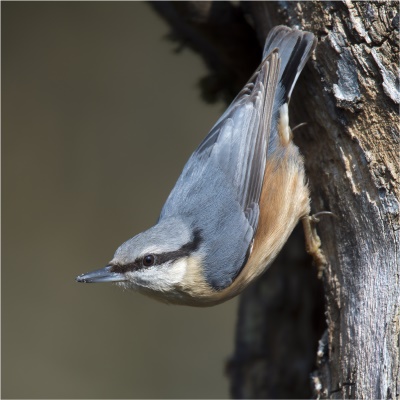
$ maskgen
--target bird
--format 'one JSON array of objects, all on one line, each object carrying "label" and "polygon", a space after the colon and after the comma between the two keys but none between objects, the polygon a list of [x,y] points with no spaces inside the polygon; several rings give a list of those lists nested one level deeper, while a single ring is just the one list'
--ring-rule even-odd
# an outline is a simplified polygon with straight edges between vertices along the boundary
[{"label": "bird", "polygon": [[107,267],[77,276],[76,281],[84,283],[113,282],[124,288],[134,290],[166,303],[202,307],[212,306],[227,301],[240,293],[266,270],[282,248],[297,223],[302,219],[306,238],[306,250],[323,264],[324,258],[314,223],[319,219],[310,215],[310,195],[302,155],[294,143],[289,121],[288,106],[296,81],[318,42],[312,33],[280,25],[273,28],[266,39],[261,63],[252,76],[191,156],[166,201],[156,224],[126,241],[119,247]]}]

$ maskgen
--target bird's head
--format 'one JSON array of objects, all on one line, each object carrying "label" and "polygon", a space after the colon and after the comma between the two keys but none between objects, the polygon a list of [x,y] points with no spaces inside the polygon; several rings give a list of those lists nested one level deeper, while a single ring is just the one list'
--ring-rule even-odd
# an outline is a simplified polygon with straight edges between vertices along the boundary
[{"label": "bird's head", "polygon": [[81,275],[76,278],[78,282],[92,283],[103,282],[116,282],[123,287],[140,291],[166,301],[171,297],[179,296],[188,279],[197,273],[193,269],[201,268],[201,246],[202,240],[201,231],[189,227],[178,220],[170,218],[162,221],[148,230],[138,234],[121,245],[117,250],[113,258],[105,268]]}]

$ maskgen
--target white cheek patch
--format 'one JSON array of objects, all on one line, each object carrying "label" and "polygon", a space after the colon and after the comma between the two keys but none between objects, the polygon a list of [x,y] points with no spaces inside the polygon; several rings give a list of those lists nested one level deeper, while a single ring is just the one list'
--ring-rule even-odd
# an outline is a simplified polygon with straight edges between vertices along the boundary
[{"label": "white cheek patch", "polygon": [[187,267],[188,266],[186,258],[184,258],[168,265],[157,266],[135,272],[127,272],[129,281],[141,287],[156,291],[171,291],[180,283],[181,283],[186,273]]}]

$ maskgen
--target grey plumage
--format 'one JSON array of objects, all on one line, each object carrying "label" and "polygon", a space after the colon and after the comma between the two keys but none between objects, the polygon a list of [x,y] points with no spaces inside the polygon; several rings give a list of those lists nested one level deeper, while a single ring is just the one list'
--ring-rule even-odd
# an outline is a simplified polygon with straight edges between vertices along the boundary
[{"label": "grey plumage", "polygon": [[[239,272],[245,261],[249,247],[256,231],[259,217],[259,203],[269,143],[276,152],[278,135],[277,130],[278,113],[281,106],[291,92],[296,80],[308,57],[314,43],[313,35],[280,26],[271,31],[264,49],[264,60],[242,91],[238,95],[188,161],[181,175],[166,202],[161,213],[160,219],[181,215],[184,221],[192,227],[200,228],[205,238],[203,260],[206,280],[214,288],[221,289],[229,286]],[[284,72],[291,68],[290,74]]]},{"label": "grey plumage", "polygon": [[[189,159],[162,209],[157,225],[137,235],[120,246],[109,266],[103,270],[105,275],[110,275],[112,281],[120,280],[125,285],[151,294],[162,293],[158,298],[172,302],[198,305],[209,296],[210,302],[215,293],[230,287],[244,266],[250,254],[260,220],[260,199],[262,194],[268,193],[269,188],[264,185],[267,162],[273,159],[277,166],[280,158],[293,159],[294,171],[298,168],[300,180],[298,186],[302,196],[302,205],[298,210],[308,210],[308,192],[303,181],[304,172],[301,158],[291,143],[287,107],[294,85],[316,43],[313,34],[280,26],[272,29],[266,41],[261,65]],[[105,281],[100,270],[76,278],[82,282]],[[153,262],[150,268],[144,264],[145,257],[150,254]],[[287,237],[294,224],[292,220],[283,236]],[[195,291],[190,285],[200,285]],[[203,297],[197,304],[196,296]],[[191,261],[182,264],[179,259]]]},{"label": "grey plumage", "polygon": [[310,54],[316,46],[316,40],[312,33],[291,29],[285,26],[276,26],[269,34],[264,45],[263,58],[267,57],[273,49],[278,48],[281,61],[281,67],[278,79],[280,87],[277,93],[282,93],[283,97],[282,101],[288,102],[298,78],[306,63]]},{"label": "grey plumage", "polygon": [[247,252],[257,228],[259,213],[259,201],[265,167],[268,138],[270,133],[272,109],[279,67],[279,59],[274,52],[262,64],[245,87],[188,161],[179,179],[167,200],[161,213],[160,221],[171,216],[181,216],[183,220],[193,228],[200,228],[204,241],[202,258],[207,282],[216,289],[228,287],[240,270],[245,260]]}]

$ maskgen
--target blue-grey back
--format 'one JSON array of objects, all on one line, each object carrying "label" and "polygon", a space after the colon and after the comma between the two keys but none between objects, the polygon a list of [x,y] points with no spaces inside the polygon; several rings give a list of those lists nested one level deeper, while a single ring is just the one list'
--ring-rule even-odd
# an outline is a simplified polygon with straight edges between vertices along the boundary
[{"label": "blue-grey back", "polygon": [[217,289],[225,288],[232,282],[243,265],[249,248],[257,227],[259,216],[259,202],[264,174],[268,139],[270,131],[273,105],[279,67],[279,59],[275,51],[264,61],[249,82],[188,161],[181,176],[163,208],[160,219],[179,214],[192,225],[192,229],[200,229],[203,239],[203,263],[208,283]]},{"label": "blue-grey back", "polygon": [[159,220],[177,215],[194,230],[199,230],[203,241],[201,248],[206,279],[210,285],[219,290],[229,286],[243,266],[256,231],[260,214],[259,205],[267,156],[284,151],[279,146],[277,125],[280,107],[289,100],[295,82],[312,50],[314,41],[313,35],[283,27],[276,27],[271,32],[266,41],[264,53],[266,57],[248,83],[235,99],[188,161],[182,173],[164,206]]},{"label": "blue-grey back", "polygon": [[233,281],[245,259],[246,252],[254,235],[253,229],[246,217],[238,201],[234,186],[228,181],[224,172],[211,159],[206,163],[199,160],[197,155],[193,155],[192,159],[187,164],[183,172],[166,203],[162,212],[161,219],[178,216],[188,225],[193,232],[199,230],[202,242],[199,256],[202,257],[203,264],[208,283],[217,290],[226,287]]}]

